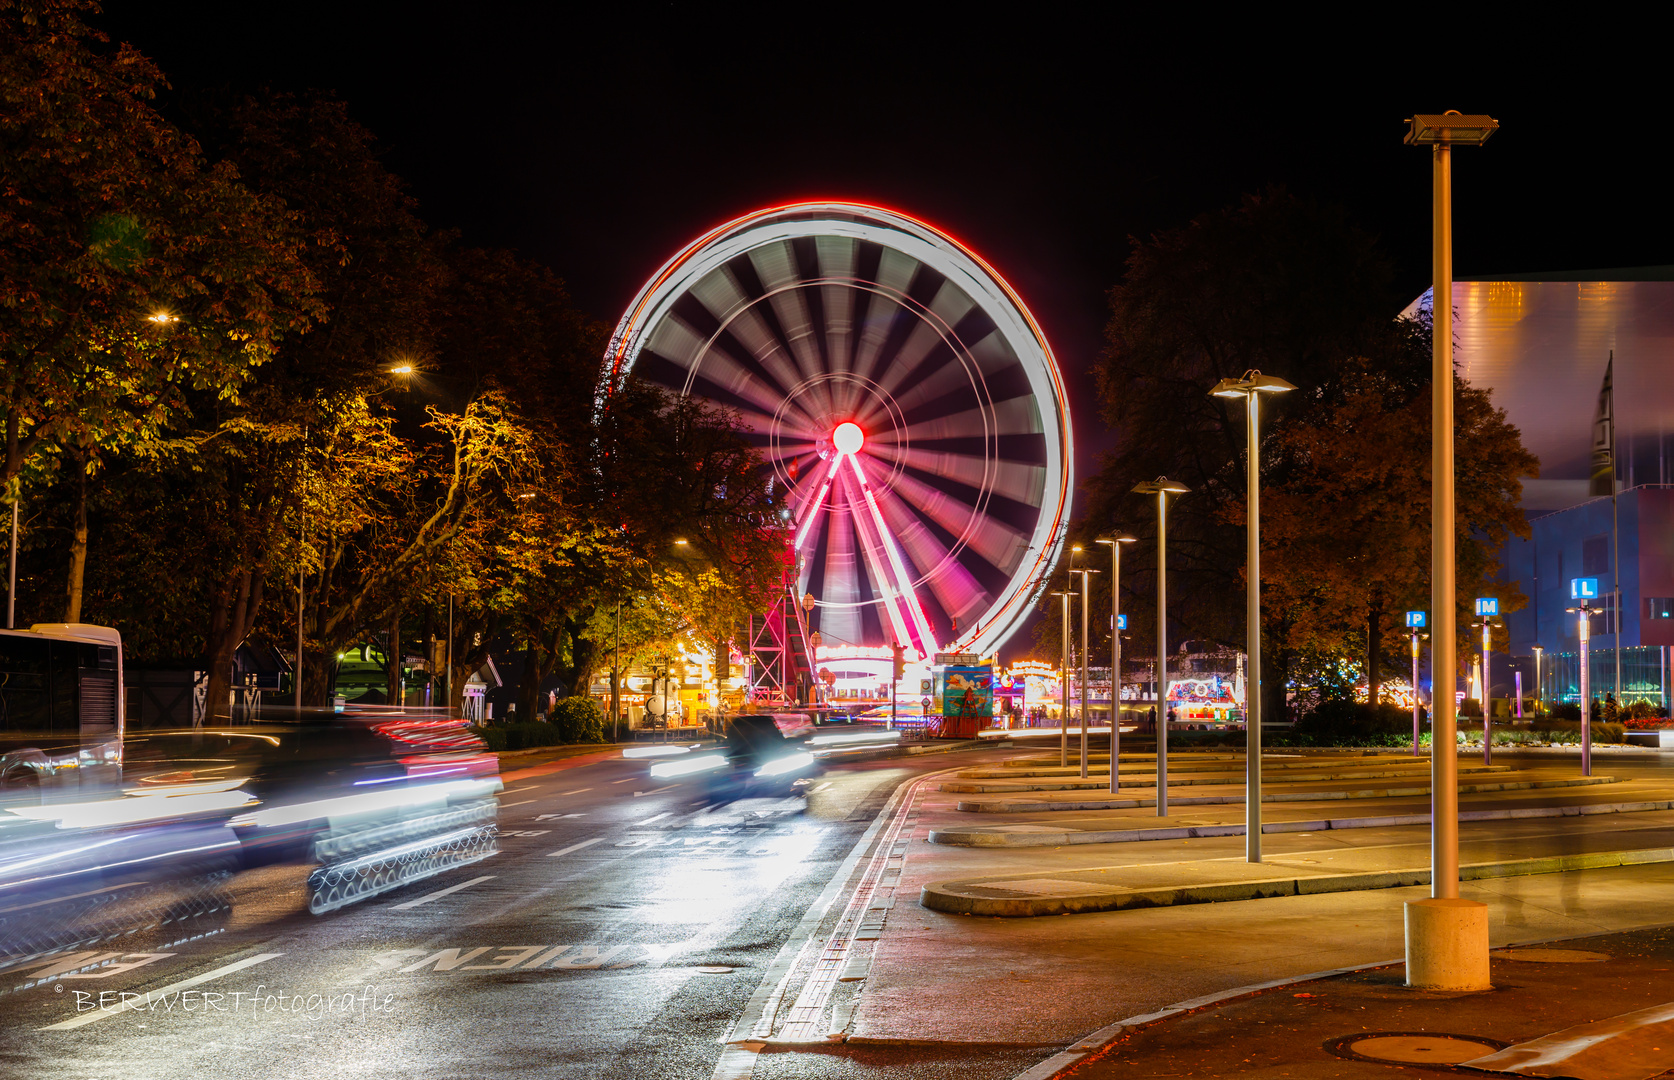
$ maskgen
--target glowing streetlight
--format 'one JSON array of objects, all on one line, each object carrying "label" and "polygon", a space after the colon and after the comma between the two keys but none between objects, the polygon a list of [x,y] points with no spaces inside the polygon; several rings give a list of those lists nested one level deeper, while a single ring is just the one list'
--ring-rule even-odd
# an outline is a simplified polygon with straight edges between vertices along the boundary
[{"label": "glowing streetlight", "polygon": [[1113,538],[1100,538],[1095,542],[1110,546],[1112,551],[1112,596],[1111,619],[1112,647],[1110,780],[1109,791],[1114,794],[1119,790],[1119,698],[1121,651],[1120,634],[1122,619],[1119,608],[1120,564],[1121,545],[1137,542],[1135,537],[1120,535]]},{"label": "glowing streetlight", "polygon": [[1153,481],[1142,482],[1132,489],[1135,494],[1156,494],[1158,519],[1157,550],[1157,628],[1156,633],[1157,667],[1156,812],[1159,817],[1167,817],[1167,737],[1168,733],[1167,704],[1168,679],[1167,671],[1166,592],[1166,511],[1168,494],[1185,494],[1191,489],[1180,483],[1160,477]]},{"label": "glowing streetlight", "polygon": [[1247,407],[1246,474],[1247,593],[1246,766],[1246,861],[1261,863],[1261,751],[1261,685],[1260,517],[1259,502],[1260,469],[1258,427],[1260,394],[1279,393],[1296,389],[1293,385],[1281,379],[1249,369],[1241,379],[1222,379],[1211,391],[1212,396],[1244,399]]},{"label": "glowing streetlight", "polygon": [[1408,986],[1464,991],[1489,989],[1487,906],[1459,898],[1456,724],[1455,527],[1454,403],[1452,343],[1452,239],[1451,146],[1482,144],[1499,126],[1490,116],[1450,113],[1412,117],[1405,143],[1431,147],[1433,160],[1432,421],[1432,625],[1432,879],[1430,899],[1408,903],[1405,908],[1406,972]]},{"label": "glowing streetlight", "polygon": [[404,363],[388,369],[388,373],[396,375],[410,375],[414,373],[415,369],[413,365]]},{"label": "glowing streetlight", "polygon": [[166,324],[180,321],[179,318],[165,311],[160,311],[147,316],[147,320],[158,324]]}]

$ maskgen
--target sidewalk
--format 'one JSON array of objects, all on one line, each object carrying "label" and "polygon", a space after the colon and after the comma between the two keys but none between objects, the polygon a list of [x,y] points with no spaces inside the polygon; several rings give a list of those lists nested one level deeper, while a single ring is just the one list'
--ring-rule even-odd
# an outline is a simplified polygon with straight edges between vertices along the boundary
[{"label": "sidewalk", "polygon": [[[1146,1014],[1178,1002],[1260,983],[1397,958],[1403,951],[1402,902],[1428,895],[1424,887],[1400,886],[1317,893],[1296,889],[1265,899],[1143,907],[1043,918],[1003,918],[938,911],[915,902],[935,883],[1011,880],[1010,891],[1049,896],[1052,886],[1017,889],[1015,883],[1051,879],[1112,882],[1116,889],[1183,887],[1268,877],[1298,880],[1427,868],[1428,825],[1383,823],[1343,832],[1326,829],[1275,833],[1265,841],[1267,864],[1245,864],[1242,836],[1228,834],[1022,848],[957,846],[929,842],[931,834],[966,826],[977,816],[999,825],[1088,823],[1089,814],[976,815],[958,810],[961,794],[937,789],[974,779],[951,769],[918,785],[902,811],[906,825],[889,880],[898,903],[873,911],[872,949],[847,1036],[851,1044],[1069,1047],[1121,1018]],[[1468,796],[1464,805],[1542,814],[1558,801],[1576,809],[1568,817],[1502,817],[1462,824],[1463,861],[1498,867],[1533,858],[1567,859],[1674,848],[1674,769],[1666,781],[1640,770],[1639,778],[1590,788],[1543,789]],[[1661,854],[1622,856],[1603,868],[1482,878],[1462,884],[1461,895],[1488,903],[1493,945],[1590,935],[1674,922],[1674,863],[1622,864]],[[1427,798],[1365,799],[1355,815],[1388,819],[1427,814]],[[1189,808],[1195,817],[1241,827],[1242,806]],[[1094,825],[1116,818],[1159,826],[1153,810],[1100,811]],[[1327,820],[1316,807],[1344,807],[1327,802],[1284,804],[1297,821]],[[1647,809],[1585,814],[1580,807],[1624,803],[1624,791]],[[1239,1058],[1220,1075],[1283,1075],[1284,1069],[1256,1073]],[[1524,763],[1512,772],[1574,767],[1561,762]],[[1349,1030],[1394,1028],[1361,1017]],[[1215,1075],[1175,1062],[1174,1075]]]},{"label": "sidewalk", "polygon": [[1105,1080],[1190,1076],[1329,1078],[1392,1077],[1418,1066],[1421,1073],[1463,1064],[1467,1072],[1581,1077],[1590,1080],[1643,1080],[1674,1068],[1674,931],[1649,929],[1497,950],[1491,954],[1492,992],[1465,994],[1408,990],[1404,985],[1404,965],[1397,963],[1214,996],[1127,1019],[1100,1033],[1097,1050],[1073,1049],[1023,1074],[1030,1080],[1052,1076]]}]

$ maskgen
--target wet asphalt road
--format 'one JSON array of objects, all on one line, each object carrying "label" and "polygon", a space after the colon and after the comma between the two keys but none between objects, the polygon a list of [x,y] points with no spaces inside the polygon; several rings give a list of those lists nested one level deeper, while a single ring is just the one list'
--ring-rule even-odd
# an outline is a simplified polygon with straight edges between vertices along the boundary
[{"label": "wet asphalt road", "polygon": [[[271,867],[237,876],[231,917],[207,934],[176,941],[167,927],[105,946],[121,953],[56,975],[34,963],[0,972],[0,1075],[98,1079],[197,1076],[263,1079],[316,1076],[706,1078],[714,1075],[725,1036],[761,983],[766,969],[902,780],[950,763],[941,756],[833,765],[808,796],[711,803],[699,785],[653,783],[644,761],[606,760],[510,782],[500,801],[501,854],[321,917],[307,913],[304,867]],[[930,1050],[855,1048],[852,1053],[762,1054],[757,1077],[971,1074]],[[980,1073],[1006,1077],[1028,1064],[1004,1054]]]}]

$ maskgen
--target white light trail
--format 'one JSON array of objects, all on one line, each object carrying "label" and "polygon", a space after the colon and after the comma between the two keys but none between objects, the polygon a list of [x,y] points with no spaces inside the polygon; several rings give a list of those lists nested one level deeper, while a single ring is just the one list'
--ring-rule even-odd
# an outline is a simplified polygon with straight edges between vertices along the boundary
[{"label": "white light trail", "polygon": [[901,556],[890,536],[889,530],[870,485],[856,457],[851,454],[848,458],[858,481],[889,561],[900,587],[898,591],[902,598],[902,603],[912,618],[917,637],[916,645],[921,660],[934,649],[935,639],[923,610],[910,586],[910,579]]}]

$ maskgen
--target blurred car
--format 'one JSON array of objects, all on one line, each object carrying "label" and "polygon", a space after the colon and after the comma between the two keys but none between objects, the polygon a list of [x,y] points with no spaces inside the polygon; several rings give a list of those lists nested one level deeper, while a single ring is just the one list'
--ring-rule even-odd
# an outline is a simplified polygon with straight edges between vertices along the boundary
[{"label": "blurred car", "polygon": [[135,731],[125,741],[124,788],[130,795],[237,790],[249,799],[228,820],[244,868],[280,862],[314,863],[319,867],[310,878],[310,908],[318,914],[491,855],[497,848],[495,795],[501,788],[497,760],[461,720],[409,714],[398,709],[341,714],[325,711],[290,722],[194,729]]},{"label": "blurred car", "polygon": [[728,717],[722,742],[716,747],[661,761],[651,767],[651,778],[661,781],[691,778],[702,780],[712,797],[722,799],[802,794],[820,770],[817,760],[799,740],[786,736],[781,717],[769,714],[748,714]]}]

